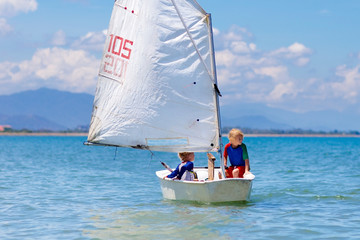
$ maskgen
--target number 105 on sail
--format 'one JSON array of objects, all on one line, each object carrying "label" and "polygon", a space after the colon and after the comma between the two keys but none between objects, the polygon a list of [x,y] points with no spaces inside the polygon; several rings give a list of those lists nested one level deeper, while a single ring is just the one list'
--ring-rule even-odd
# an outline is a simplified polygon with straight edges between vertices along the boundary
[{"label": "number 105 on sail", "polygon": [[104,56],[102,65],[103,65],[102,69],[101,69],[103,73],[115,80],[122,82],[124,80],[126,73],[127,65],[130,58],[133,44],[133,41],[131,41],[122,37],[111,34],[109,44],[107,48],[107,51]]}]

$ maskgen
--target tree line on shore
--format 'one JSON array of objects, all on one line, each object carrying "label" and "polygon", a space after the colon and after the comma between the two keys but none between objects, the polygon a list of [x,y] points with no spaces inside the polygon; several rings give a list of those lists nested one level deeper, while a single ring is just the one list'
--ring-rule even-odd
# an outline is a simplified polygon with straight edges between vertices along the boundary
[{"label": "tree line on shore", "polygon": [[[236,127],[242,130],[246,134],[269,134],[286,135],[290,134],[295,135],[360,135],[360,131],[355,130],[343,131],[339,130],[323,131],[317,131],[309,129],[309,130],[300,129],[300,128],[284,130],[280,129],[260,129]],[[65,133],[88,133],[88,126],[80,126],[74,129],[70,129],[59,131],[55,131],[43,129],[41,130],[17,129],[9,128],[5,128],[3,132],[10,133],[52,133],[56,132]],[[228,133],[233,127],[223,127],[222,130],[223,133]]]},{"label": "tree line on shore", "polygon": [[[343,131],[339,130],[323,131],[317,131],[309,129],[308,130],[299,128],[293,129],[284,130],[282,129],[259,129],[249,128],[235,127],[240,129],[246,134],[271,134],[286,135],[290,134],[295,135],[360,135],[360,131],[355,130]],[[223,127],[221,132],[225,133],[229,132],[233,127]]]}]

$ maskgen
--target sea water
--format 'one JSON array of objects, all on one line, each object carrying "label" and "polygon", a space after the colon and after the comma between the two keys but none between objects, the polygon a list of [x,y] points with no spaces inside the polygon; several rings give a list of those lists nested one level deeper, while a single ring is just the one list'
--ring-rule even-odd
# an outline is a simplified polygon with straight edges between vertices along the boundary
[{"label": "sea water", "polygon": [[[164,161],[173,168],[180,162],[175,154],[121,148],[84,146],[85,137],[65,137],[3,136],[0,139],[0,239],[174,239],[360,239],[360,138],[300,137],[245,137],[250,159],[252,173],[256,175],[250,202],[224,204],[209,204],[163,200],[159,183],[154,171],[164,169],[159,161]],[[203,166],[208,163],[205,154],[196,154],[195,166]]]}]

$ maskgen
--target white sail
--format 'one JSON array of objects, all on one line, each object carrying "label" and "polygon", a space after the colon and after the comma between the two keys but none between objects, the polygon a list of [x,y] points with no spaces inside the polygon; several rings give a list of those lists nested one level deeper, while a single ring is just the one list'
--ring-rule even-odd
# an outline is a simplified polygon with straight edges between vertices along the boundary
[{"label": "white sail", "polygon": [[208,151],[220,149],[219,143],[220,127],[218,116],[218,106],[217,93],[213,86],[216,82],[212,45],[210,17],[194,0],[117,0],[114,5],[100,69],[88,139],[90,143],[118,146],[141,148],[159,151]]}]

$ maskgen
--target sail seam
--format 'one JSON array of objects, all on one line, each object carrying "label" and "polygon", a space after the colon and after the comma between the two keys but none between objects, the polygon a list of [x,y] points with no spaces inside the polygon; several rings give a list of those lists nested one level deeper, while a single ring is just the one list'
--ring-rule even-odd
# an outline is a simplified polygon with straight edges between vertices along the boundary
[{"label": "sail seam", "polygon": [[105,78],[118,82],[121,84],[123,84],[123,82],[116,79],[108,76],[104,74],[100,73],[98,75]]},{"label": "sail seam", "polygon": [[[161,127],[157,127],[153,125],[144,123],[143,125],[145,125],[151,128],[163,131],[169,131],[169,132],[177,134],[178,136],[182,136],[182,133],[177,131],[171,130],[170,131],[162,128]],[[188,137],[199,139],[206,140],[206,138],[198,136],[200,135],[188,135]],[[216,146],[210,146],[207,148],[208,149],[203,151],[208,151],[212,149],[217,148]],[[216,141],[213,139],[214,140],[210,142],[212,142]],[[179,137],[182,138],[184,137]]]}]

